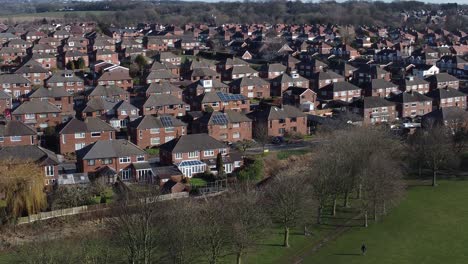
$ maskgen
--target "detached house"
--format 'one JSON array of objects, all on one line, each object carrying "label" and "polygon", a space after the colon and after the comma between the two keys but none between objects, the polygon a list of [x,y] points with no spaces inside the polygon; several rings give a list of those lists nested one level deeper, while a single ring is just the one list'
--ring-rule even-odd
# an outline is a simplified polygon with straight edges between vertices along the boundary
[{"label": "detached house", "polygon": [[188,135],[184,135],[164,144],[160,148],[160,160],[162,164],[167,165],[175,164],[185,177],[191,177],[197,174],[203,173],[208,170],[216,173],[216,161],[218,153],[221,153],[224,166],[224,171],[227,173],[231,173],[236,169],[241,167],[243,163],[241,156],[236,153],[231,153],[229,147],[223,143],[206,134],[192,134]]},{"label": "detached house", "polygon": [[154,179],[151,167],[147,160],[147,155],[145,151],[127,140],[118,139],[116,140],[100,140],[77,151],[77,158],[78,164],[82,172],[87,173],[92,178],[99,179],[107,183],[114,183],[118,178],[124,181],[150,182]]},{"label": "detached house", "polygon": [[282,108],[275,106],[268,106],[254,111],[248,114],[249,118],[253,120],[253,137],[264,136],[265,130],[267,130],[268,136],[276,137],[277,136],[283,136],[296,133],[304,135],[307,134],[307,121],[306,114],[299,109],[295,107],[287,105],[283,105]]},{"label": "detached house", "polygon": [[163,144],[187,133],[187,125],[173,116],[167,115],[156,116],[150,115],[146,115],[133,121],[128,125],[130,137],[133,143],[141,148],[149,148]]},{"label": "detached house", "polygon": [[115,139],[116,130],[106,122],[98,118],[94,117],[89,117],[84,120],[81,120],[74,118],[64,125],[62,129],[58,132],[59,138],[59,150],[60,154],[72,153],[85,147],[99,140],[111,140]]}]

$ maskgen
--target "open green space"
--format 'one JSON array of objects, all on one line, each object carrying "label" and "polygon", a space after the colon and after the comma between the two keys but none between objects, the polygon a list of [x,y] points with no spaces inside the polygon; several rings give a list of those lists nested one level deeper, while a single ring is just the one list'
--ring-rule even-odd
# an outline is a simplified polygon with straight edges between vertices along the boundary
[{"label": "open green space", "polygon": [[207,181],[201,178],[191,178],[190,181],[190,183],[192,186],[201,187],[205,186],[207,183]]},{"label": "open green space", "polygon": [[[468,191],[468,181],[457,181],[440,181],[438,187],[434,188],[426,186],[411,187],[408,192],[403,202],[381,221],[366,228],[356,228],[346,233],[335,241],[329,243],[323,248],[305,259],[303,263],[344,263],[348,264],[357,263],[361,264],[372,263],[397,263],[401,264],[420,263],[428,264],[435,263],[468,263],[468,210],[466,204],[466,195]],[[367,245],[368,250],[365,257],[360,255],[360,249],[362,242]]]},{"label": "open green space", "polygon": [[310,150],[308,149],[300,149],[296,150],[286,150],[277,152],[277,157],[279,160],[283,160],[288,158],[294,155],[299,156],[299,155],[303,155],[310,152]]}]

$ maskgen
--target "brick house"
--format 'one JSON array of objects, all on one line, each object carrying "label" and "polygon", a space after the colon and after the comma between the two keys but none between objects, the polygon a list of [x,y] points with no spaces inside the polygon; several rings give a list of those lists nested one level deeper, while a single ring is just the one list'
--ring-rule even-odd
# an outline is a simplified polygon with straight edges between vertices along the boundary
[{"label": "brick house", "polygon": [[4,121],[0,122],[0,147],[12,146],[25,145],[38,145],[38,136],[36,131],[29,126],[20,121],[13,120]]},{"label": "brick house", "polygon": [[21,97],[25,97],[30,92],[32,88],[31,86],[31,82],[26,78],[21,75],[17,74],[4,74],[0,75],[0,85],[2,89],[2,91],[6,92],[12,95],[14,99],[17,99]]},{"label": "brick house", "polygon": [[146,42],[146,49],[154,51],[167,51],[168,48],[167,45],[161,38],[157,37],[147,37]]},{"label": "brick house", "polygon": [[423,94],[429,92],[429,82],[426,81],[420,78],[413,76],[409,76],[401,81],[400,84],[400,90],[405,91],[414,91]]},{"label": "brick house", "polygon": [[77,162],[81,171],[87,173],[92,178],[99,179],[107,183],[113,183],[118,178],[124,181],[151,182],[153,176],[151,168],[147,160],[147,153],[142,149],[127,140],[119,139],[114,140],[100,140],[77,151]]},{"label": "brick house", "polygon": [[273,79],[285,73],[287,68],[285,65],[278,63],[275,63],[271,64],[267,64],[262,66],[260,70],[259,75],[262,78],[269,79]]},{"label": "brick house", "polygon": [[327,64],[319,60],[315,59],[310,59],[299,62],[296,66],[298,73],[302,76],[303,76],[311,78],[315,73],[320,72],[325,70],[328,66]]},{"label": "brick house", "polygon": [[62,56],[61,54],[62,61],[62,65],[63,67],[67,67],[68,63],[74,63],[80,59],[82,59],[84,62],[85,67],[88,67],[89,65],[89,59],[87,54],[77,50],[71,50],[64,52]]},{"label": "brick house", "polygon": [[285,73],[271,80],[271,86],[270,90],[271,92],[271,96],[281,96],[284,91],[293,86],[298,87],[309,88],[309,80],[305,78],[300,76],[298,73],[292,72],[290,75]]},{"label": "brick house", "polygon": [[56,106],[47,101],[37,100],[32,101],[26,101],[13,110],[12,115],[12,119],[21,121],[28,125],[32,126],[39,129],[43,129],[51,126],[55,126],[59,124],[63,121],[61,115],[61,110]]},{"label": "brick house", "polygon": [[350,111],[357,114],[363,118],[363,123],[367,125],[380,123],[387,122],[393,122],[397,117],[397,115],[395,103],[388,101],[381,97],[377,96],[373,96],[371,97],[365,97],[356,101],[352,102],[349,106]]},{"label": "brick house", "polygon": [[235,94],[241,94],[248,98],[270,98],[270,83],[266,81],[261,78],[254,76],[248,76],[250,77],[245,77],[233,80],[229,85],[230,87],[229,92]]},{"label": "brick house", "polygon": [[358,84],[370,83],[372,79],[383,79],[387,81],[391,81],[391,76],[389,72],[386,71],[377,65],[364,64],[359,66],[357,70],[353,72],[353,80]]},{"label": "brick house", "polygon": [[21,63],[22,62],[22,58],[26,55],[26,52],[24,52],[20,49],[16,48],[5,47],[0,48],[0,57],[2,60],[2,64],[5,65],[17,65]]},{"label": "brick house", "polygon": [[8,93],[1,90],[0,91],[0,116],[8,116],[11,109],[13,105],[12,101],[12,97],[11,94]]},{"label": "brick house", "polygon": [[126,128],[127,124],[132,121],[139,117],[139,109],[133,105],[126,101],[113,99],[114,98],[93,98],[87,102],[86,106],[80,111],[82,118],[91,117],[99,117],[105,120],[111,124],[111,126],[117,129]]},{"label": "brick house", "polygon": [[93,52],[91,61],[95,62],[99,61],[103,61],[109,63],[115,64],[119,64],[120,63],[118,55],[118,53],[108,49],[98,49]]},{"label": "brick house", "polygon": [[81,78],[75,75],[74,71],[70,71],[64,70],[66,71],[58,71],[53,74],[50,78],[45,81],[46,86],[54,89],[59,88],[64,88],[68,93],[73,94],[78,93],[82,91],[84,91],[84,80]]},{"label": "brick house", "polygon": [[150,115],[146,115],[133,121],[128,125],[130,138],[133,143],[141,148],[148,148],[155,147],[170,141],[175,138],[187,134],[187,125],[173,116],[169,115],[156,116]]},{"label": "brick house", "polygon": [[153,70],[148,73],[145,78],[147,84],[155,83],[168,82],[173,82],[178,81],[179,77],[171,72],[170,70],[166,69],[161,69],[159,70]]},{"label": "brick house", "polygon": [[45,180],[45,184],[49,186],[54,184],[57,180],[59,173],[58,164],[59,166],[60,162],[56,154],[51,151],[36,145],[17,145],[15,146],[11,146],[0,148],[0,160],[7,160],[16,162],[20,163],[26,160],[32,161],[42,168],[44,172]]},{"label": "brick house", "polygon": [[229,147],[223,143],[206,134],[202,133],[203,134],[193,134],[181,136],[160,146],[160,160],[163,165],[176,165],[183,175],[190,178],[194,175],[202,173],[208,170],[212,172],[216,173],[216,161],[218,153],[221,153],[224,165],[224,171],[228,174],[241,167],[243,163],[241,156],[231,151]]},{"label": "brick house", "polygon": [[179,98],[170,94],[161,94],[157,95],[152,95],[148,97],[144,104],[142,109],[143,115],[152,115],[150,114],[159,115],[163,114],[167,115],[180,116],[184,116],[189,106]]},{"label": "brick house", "polygon": [[462,126],[468,126],[468,112],[457,107],[446,107],[442,108],[436,109],[422,116],[421,123],[424,129],[426,127],[430,128],[435,125],[441,125],[449,127],[449,128],[458,129]]},{"label": "brick house", "polygon": [[37,62],[42,65],[42,67],[49,70],[53,69],[57,69],[57,58],[53,55],[45,53],[35,53],[31,55],[31,60],[33,60]]},{"label": "brick house", "polygon": [[117,100],[121,100],[129,102],[130,98],[130,96],[129,92],[121,88],[114,85],[107,86],[99,85],[94,88],[89,90],[87,90],[87,100],[102,98],[112,99]]},{"label": "brick house", "polygon": [[185,101],[190,102],[196,99],[196,97],[201,95],[205,93],[214,92],[219,92],[228,93],[229,91],[229,86],[218,80],[205,79],[201,79],[192,83],[187,86],[186,87],[183,92],[184,99]]},{"label": "brick house", "polygon": [[47,101],[55,106],[61,110],[61,115],[68,115],[73,116],[75,115],[73,101],[73,96],[62,87],[48,88],[41,87],[35,90],[34,90],[28,95],[28,99],[32,101]]},{"label": "brick house", "polygon": [[393,94],[399,93],[401,91],[400,90],[398,85],[383,79],[373,79],[370,84],[368,84],[365,88],[365,92],[366,96],[374,96],[385,97],[389,97]]},{"label": "brick house", "polygon": [[89,117],[84,120],[81,120],[74,118],[67,122],[61,129],[58,133],[59,137],[58,141],[59,151],[60,154],[74,153],[74,152],[83,148],[99,140],[111,140],[115,139],[116,130],[111,126],[107,123],[99,118],[93,117]]},{"label": "brick house", "polygon": [[315,111],[317,100],[317,94],[313,91],[311,89],[299,87],[290,87],[283,93],[282,98],[282,103],[287,105],[291,105],[296,107],[305,112]]},{"label": "brick house", "polygon": [[217,140],[225,142],[235,142],[243,140],[252,140],[252,121],[245,114],[231,110],[227,110],[223,112],[213,111],[215,112],[204,113],[202,117],[197,119],[192,122],[192,133],[206,133]]},{"label": "brick house", "polygon": [[431,90],[443,88],[449,87],[447,88],[459,89],[459,79],[447,73],[440,73],[427,77],[426,79],[430,84],[430,90]]},{"label": "brick house", "polygon": [[192,102],[191,109],[196,111],[198,110],[203,111],[212,110],[216,111],[233,110],[242,112],[246,112],[250,111],[250,101],[244,95],[240,94],[234,94],[219,92],[209,92],[201,95],[195,98]]},{"label": "brick house", "polygon": [[166,82],[161,82],[163,83],[151,83],[146,90],[146,97],[148,97],[152,95],[156,95],[167,94],[174,96],[180,99],[182,99],[182,94],[183,90],[176,86],[170,83]]},{"label": "brick house", "polygon": [[467,94],[463,93],[456,89],[449,87],[441,88],[435,89],[426,94],[426,96],[430,97],[434,100],[432,104],[435,109],[449,107],[458,107],[463,110],[467,110]]},{"label": "brick house", "polygon": [[107,86],[114,85],[124,89],[128,91],[129,89],[133,88],[133,80],[129,73],[129,69],[124,67],[118,66],[117,67],[113,67],[110,69],[106,69],[102,74],[97,80],[97,85],[102,85]]},{"label": "brick house", "polygon": [[328,85],[332,83],[340,82],[344,82],[345,81],[345,77],[336,73],[332,71],[328,71],[324,72],[318,72],[314,74],[313,74],[311,82],[311,88],[316,91],[317,91]]},{"label": "brick house", "polygon": [[41,86],[43,85],[45,80],[50,76],[50,72],[46,69],[42,67],[42,65],[33,60],[30,60],[27,62],[15,71],[15,74],[17,74],[21,75],[30,81],[32,85],[37,85]]},{"label": "brick house", "polygon": [[350,102],[355,98],[361,97],[361,88],[360,88],[348,82],[335,82],[337,83],[332,83],[322,88],[318,92],[318,96],[320,100],[338,100],[346,102]]},{"label": "brick house", "polygon": [[240,78],[253,76],[258,77],[259,73],[258,72],[247,65],[243,65],[239,66],[235,65],[223,71],[222,76],[222,80],[225,81],[229,81],[231,80]]},{"label": "brick house", "polygon": [[389,100],[396,103],[396,109],[398,113],[398,117],[403,118],[413,118],[417,116],[421,116],[426,114],[432,111],[432,98],[426,96],[415,91],[411,91],[407,92],[405,91],[390,98]]},{"label": "brick house", "polygon": [[267,128],[267,135],[273,137],[280,136],[284,136],[288,134],[295,133],[306,135],[307,133],[307,119],[306,114],[299,109],[295,107],[287,105],[283,105],[282,108],[269,105],[248,114],[248,117],[253,120],[253,134],[254,138],[261,136],[265,133],[265,128]]}]

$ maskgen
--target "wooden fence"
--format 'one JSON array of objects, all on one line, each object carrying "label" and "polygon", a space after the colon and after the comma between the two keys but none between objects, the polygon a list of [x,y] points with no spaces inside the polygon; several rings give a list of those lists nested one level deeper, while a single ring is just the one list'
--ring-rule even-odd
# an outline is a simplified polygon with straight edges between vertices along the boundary
[{"label": "wooden fence", "polygon": [[[55,218],[80,214],[96,212],[100,212],[111,209],[112,205],[110,204],[95,204],[97,205],[82,206],[70,208],[56,210],[47,212],[43,212],[25,217],[19,217],[17,223],[18,225],[25,224]],[[150,197],[146,198],[148,203],[175,199],[186,198],[190,195],[186,192],[182,192],[180,193],[173,193],[159,196],[155,197]]]}]

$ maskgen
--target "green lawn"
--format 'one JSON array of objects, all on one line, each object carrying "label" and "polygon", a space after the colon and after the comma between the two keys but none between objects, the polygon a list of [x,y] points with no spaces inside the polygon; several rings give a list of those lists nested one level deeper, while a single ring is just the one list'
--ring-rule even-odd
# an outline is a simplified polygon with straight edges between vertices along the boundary
[{"label": "green lawn", "polygon": [[[106,198],[106,203],[111,203],[114,195],[112,188],[106,188],[103,194]],[[95,197],[94,196],[94,200],[96,204],[102,203],[101,202],[101,196],[99,195]]]},{"label": "green lawn", "polygon": [[192,186],[201,187],[205,186],[207,183],[207,181],[201,178],[191,178],[190,181],[190,183]]},{"label": "green lawn", "polygon": [[[422,263],[426,264],[451,263],[468,263],[468,209],[466,205],[466,196],[468,192],[468,181],[439,181],[440,185],[435,188],[427,186],[412,187],[409,191],[405,200],[382,221],[367,228],[356,228],[345,234],[335,241],[331,242],[316,253],[306,258],[303,263],[311,263],[315,264],[324,263],[356,263],[363,264],[370,263],[391,264],[395,263],[402,264]],[[360,247],[363,242],[367,245],[368,250],[366,256],[360,256]]]}]

